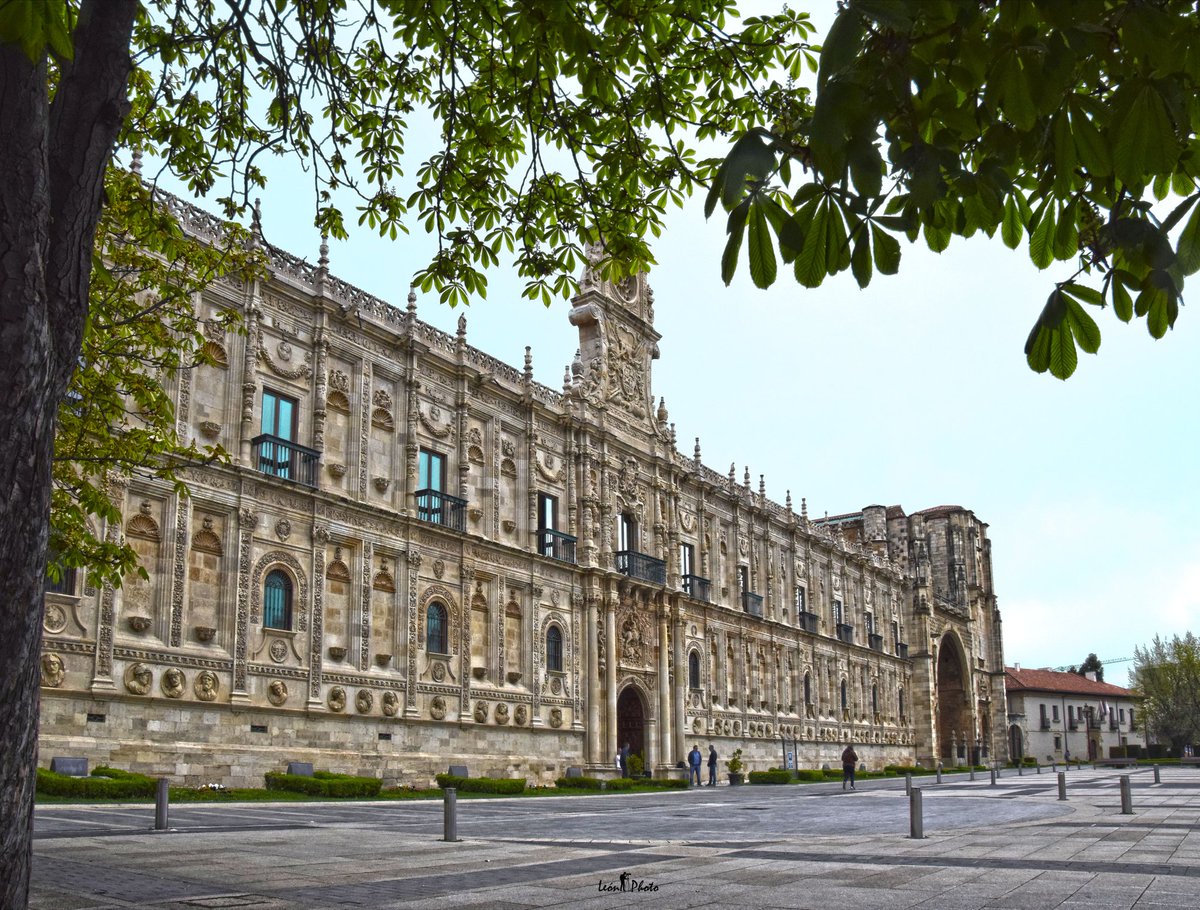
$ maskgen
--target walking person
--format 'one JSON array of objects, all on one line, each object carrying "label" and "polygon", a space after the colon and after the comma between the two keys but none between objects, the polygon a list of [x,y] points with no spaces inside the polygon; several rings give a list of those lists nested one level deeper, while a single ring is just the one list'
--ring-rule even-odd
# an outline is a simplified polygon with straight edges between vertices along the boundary
[{"label": "walking person", "polygon": [[701,786],[700,772],[702,756],[699,750],[698,745],[694,745],[688,756],[689,774],[689,786],[694,781],[696,786]]},{"label": "walking person", "polygon": [[716,786],[716,781],[718,760],[718,756],[714,745],[710,744],[710,749],[707,762],[709,780],[707,786]]},{"label": "walking person", "polygon": [[841,757],[843,768],[843,790],[845,790],[848,782],[850,790],[855,790],[855,772],[859,758],[852,744],[848,744],[843,752]]}]

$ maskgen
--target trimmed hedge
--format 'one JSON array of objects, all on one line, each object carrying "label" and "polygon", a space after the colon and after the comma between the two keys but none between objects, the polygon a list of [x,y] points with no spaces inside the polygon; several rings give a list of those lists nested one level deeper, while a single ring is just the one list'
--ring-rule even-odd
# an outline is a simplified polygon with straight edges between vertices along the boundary
[{"label": "trimmed hedge", "polygon": [[801,781],[812,782],[821,782],[825,780],[824,772],[818,769],[802,769],[795,772],[796,778]]},{"label": "trimmed hedge", "polygon": [[638,782],[631,778],[617,778],[605,781],[605,789],[608,791],[626,791],[632,789]]},{"label": "trimmed hedge", "polygon": [[472,778],[443,773],[436,775],[437,786],[442,789],[454,789],[461,792],[489,793],[503,795],[510,795],[523,793],[527,783],[524,779]]},{"label": "trimmed hedge", "polygon": [[358,777],[327,772],[314,772],[312,777],[272,772],[265,774],[266,790],[297,792],[308,795],[336,798],[354,798],[378,796],[382,787],[382,779]]},{"label": "trimmed hedge", "polygon": [[763,771],[751,771],[748,776],[750,784],[788,784],[792,778],[792,774],[789,770],[773,769]]},{"label": "trimmed hedge", "polygon": [[571,778],[562,777],[557,779],[555,783],[557,788],[566,789],[595,790],[601,790],[603,786],[603,781],[593,777],[580,776]]},{"label": "trimmed hedge", "polygon": [[661,778],[642,782],[643,785],[647,784],[664,789],[688,789],[690,784],[690,780],[675,778]]},{"label": "trimmed hedge", "polygon": [[113,798],[154,797],[156,790],[156,780],[148,776],[101,766],[93,770],[87,779],[58,774],[42,768],[37,769],[36,793],[47,795],[90,798]]}]

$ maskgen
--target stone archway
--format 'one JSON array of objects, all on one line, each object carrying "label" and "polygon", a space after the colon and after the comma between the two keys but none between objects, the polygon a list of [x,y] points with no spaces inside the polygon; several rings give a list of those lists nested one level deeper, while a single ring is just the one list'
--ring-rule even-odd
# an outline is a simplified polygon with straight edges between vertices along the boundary
[{"label": "stone archway", "polygon": [[618,750],[628,741],[631,755],[640,755],[645,765],[647,759],[646,748],[646,707],[642,696],[635,685],[627,685],[617,699],[617,718]]},{"label": "stone archway", "polygon": [[960,645],[954,637],[948,634],[943,637],[938,651],[936,688],[938,709],[937,714],[937,730],[938,756],[945,763],[956,763],[966,757],[968,744],[965,740],[973,728],[967,710],[968,693],[964,670],[964,660]]}]

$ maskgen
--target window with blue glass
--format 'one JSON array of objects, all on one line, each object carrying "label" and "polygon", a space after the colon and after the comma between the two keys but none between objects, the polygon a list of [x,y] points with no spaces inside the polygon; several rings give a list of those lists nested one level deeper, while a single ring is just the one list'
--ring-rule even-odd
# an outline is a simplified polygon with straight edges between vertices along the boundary
[{"label": "window with blue glass", "polygon": [[840,685],[840,701],[841,709],[845,712],[848,708],[848,686],[847,681],[843,679]]},{"label": "window with blue glass", "polygon": [[446,455],[426,449],[421,449],[419,453],[418,466],[417,507],[420,520],[437,524],[446,524],[448,516],[443,487],[446,475]]},{"label": "window with blue glass", "polygon": [[259,472],[292,480],[293,468],[293,447],[287,443],[295,442],[297,406],[296,400],[264,388],[262,401],[261,428],[262,439],[258,446]]},{"label": "window with blue glass", "polygon": [[546,661],[548,670],[561,673],[563,669],[563,642],[561,630],[555,625],[551,625],[546,631]]},{"label": "window with blue glass", "polygon": [[293,597],[293,587],[291,579],[284,571],[275,569],[266,576],[263,593],[263,627],[290,631],[292,627]]},{"label": "window with blue glass", "polygon": [[688,668],[689,682],[690,689],[701,689],[700,666],[700,660],[699,655],[695,650],[689,653],[689,664]]},{"label": "window with blue glass", "polygon": [[446,608],[440,603],[435,601],[428,606],[426,624],[426,634],[427,652],[441,654],[448,654],[448,620]]}]

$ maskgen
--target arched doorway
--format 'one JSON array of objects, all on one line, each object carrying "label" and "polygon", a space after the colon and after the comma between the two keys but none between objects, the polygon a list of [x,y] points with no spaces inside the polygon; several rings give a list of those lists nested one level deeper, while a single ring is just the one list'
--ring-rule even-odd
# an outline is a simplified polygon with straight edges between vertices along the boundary
[{"label": "arched doorway", "polygon": [[631,755],[640,755],[644,764],[647,757],[645,749],[645,705],[641,695],[635,686],[629,685],[620,693],[617,704],[617,718],[618,750],[628,741]]},{"label": "arched doorway", "polygon": [[966,758],[968,745],[965,740],[972,727],[966,712],[967,696],[962,653],[955,639],[950,635],[945,635],[939,648],[937,667],[937,690],[938,708],[937,725],[938,753],[943,762],[956,762]]},{"label": "arched doorway", "polygon": [[1023,745],[1023,738],[1022,731],[1019,725],[1014,724],[1009,727],[1009,749],[1010,759],[1014,762],[1020,763],[1024,756]]}]

